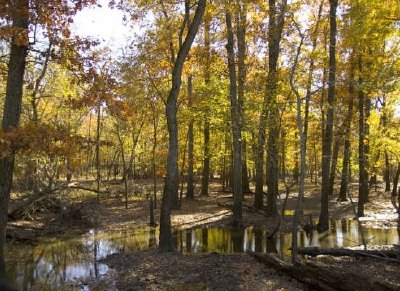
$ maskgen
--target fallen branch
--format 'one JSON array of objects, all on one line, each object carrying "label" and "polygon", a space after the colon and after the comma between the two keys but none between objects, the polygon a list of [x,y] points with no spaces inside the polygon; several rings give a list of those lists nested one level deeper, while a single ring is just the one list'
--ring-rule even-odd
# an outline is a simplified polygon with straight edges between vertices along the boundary
[{"label": "fallen branch", "polygon": [[[269,217],[264,211],[257,209],[254,207],[250,205],[242,204],[242,206],[246,212],[247,211],[253,213],[257,213],[264,216]],[[229,208],[231,211],[233,208],[233,204],[225,203],[218,203],[217,205],[221,207]]]},{"label": "fallen branch", "polygon": [[94,189],[86,187],[73,185],[64,185],[66,186],[61,186],[51,189],[46,189],[33,195],[26,200],[19,203],[8,211],[8,215],[9,219],[14,220],[19,219],[24,216],[33,205],[49,197],[53,193],[69,189],[76,189],[81,190],[88,191],[101,194],[108,194],[108,191],[98,191]]},{"label": "fallen branch", "polygon": [[291,264],[270,255],[251,252],[247,252],[258,261],[267,265],[282,273],[284,273],[296,279],[301,282],[318,290],[375,290],[379,291],[382,290],[398,290],[397,287],[389,283],[377,281],[372,278],[367,277],[346,271],[347,272],[341,272],[332,268],[328,269],[310,262]]},{"label": "fallen branch", "polygon": [[364,257],[368,257],[388,260],[396,263],[400,263],[400,251],[390,250],[364,250],[338,249],[323,249],[316,247],[307,247],[298,249],[298,254],[313,256],[325,255],[336,256]]}]

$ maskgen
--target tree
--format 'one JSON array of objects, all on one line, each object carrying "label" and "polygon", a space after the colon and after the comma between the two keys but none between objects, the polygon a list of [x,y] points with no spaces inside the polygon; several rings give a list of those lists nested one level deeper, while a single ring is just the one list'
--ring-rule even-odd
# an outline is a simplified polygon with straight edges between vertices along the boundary
[{"label": "tree", "polygon": [[171,205],[172,195],[177,192],[178,183],[177,179],[178,175],[178,167],[177,163],[178,155],[178,134],[176,118],[177,110],[177,97],[180,90],[182,70],[186,58],[199,28],[206,6],[206,0],[199,0],[193,19],[189,27],[186,38],[179,50],[173,66],[172,77],[172,86],[166,104],[166,112],[168,128],[169,140],[167,163],[167,172],[165,182],[164,191],[162,199],[160,219],[160,240],[159,247],[161,251],[174,251],[174,246],[172,237],[170,216],[171,214]]},{"label": "tree", "polygon": [[353,103],[355,88],[355,84],[354,75],[355,71],[354,56],[350,57],[350,65],[348,77],[348,106],[346,118],[344,126],[345,126],[344,141],[343,160],[341,178],[341,183],[339,195],[338,201],[347,201],[347,197],[349,172],[350,159],[351,151],[351,126],[353,114]]},{"label": "tree", "polygon": [[[25,67],[28,50],[29,3],[29,0],[17,0],[14,7],[11,12],[12,23],[12,27],[16,32],[12,37],[11,42],[10,57],[8,65],[8,71],[5,102],[4,106],[2,124],[1,129],[6,132],[14,131],[18,128],[20,120],[22,99]],[[15,151],[14,150],[7,156],[0,157],[0,208],[1,206],[0,216],[0,279],[5,278],[5,259],[4,255],[6,238],[6,230],[8,211],[8,207],[13,177],[13,172],[15,156]]]},{"label": "tree", "polygon": [[328,81],[327,112],[325,128],[323,132],[322,147],[322,178],[321,201],[321,206],[318,227],[319,232],[329,229],[329,184],[330,168],[332,149],[332,141],[334,118],[335,91],[336,59],[336,38],[337,32],[336,17],[336,13],[338,5],[338,0],[329,0],[330,8],[329,17],[330,23],[329,56],[329,72]]},{"label": "tree", "polygon": [[[231,117],[233,141],[233,194],[234,198],[233,217],[232,225],[235,227],[239,227],[243,225],[242,216],[242,199],[243,195],[242,178],[242,168],[243,164],[242,157],[242,146],[241,142],[242,136],[242,118],[241,113],[242,113],[240,101],[237,94],[237,80],[235,63],[234,42],[234,35],[232,25],[232,15],[230,11],[230,0],[225,12],[227,33],[227,44],[226,46],[228,59],[229,79],[230,81],[229,94],[231,105]],[[235,6],[240,4],[235,2]]]},{"label": "tree", "polygon": [[[190,199],[194,199],[194,179],[193,175],[194,159],[193,155],[194,147],[194,136],[193,119],[191,118],[189,122],[188,135],[188,168],[187,183],[187,187],[186,198]],[[189,109],[191,109],[193,100],[192,75],[188,75],[188,103]]]},{"label": "tree", "polygon": [[256,162],[256,194],[254,206],[259,209],[263,209],[263,171],[265,136],[266,127],[268,122],[268,128],[267,167],[267,184],[268,188],[267,199],[267,214],[273,216],[277,215],[277,208],[276,201],[278,193],[278,141],[279,129],[278,124],[279,112],[277,100],[278,64],[278,59],[280,52],[280,43],[284,24],[287,2],[286,0],[281,3],[279,11],[277,11],[276,0],[269,0],[268,42],[268,73],[266,83],[266,91],[259,120],[257,153],[258,159]]},{"label": "tree", "polygon": [[[205,119],[204,124],[204,129],[203,133],[204,139],[204,152],[203,165],[202,180],[201,193],[200,195],[204,196],[208,196],[209,181],[210,175],[210,123],[209,118],[207,113],[204,118]],[[205,60],[204,77],[204,82],[206,87],[210,86],[210,79],[211,75],[210,70],[210,59],[211,49],[210,44],[211,46],[210,33],[210,16],[207,12],[204,18],[204,45],[206,52]]]}]

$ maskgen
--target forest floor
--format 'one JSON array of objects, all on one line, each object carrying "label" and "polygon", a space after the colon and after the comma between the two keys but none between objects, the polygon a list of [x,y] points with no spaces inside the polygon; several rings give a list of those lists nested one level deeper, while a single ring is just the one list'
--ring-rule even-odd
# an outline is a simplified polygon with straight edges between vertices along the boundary
[{"label": "forest floor", "polygon": [[[185,254],[175,253],[163,254],[154,249],[130,253],[118,254],[109,257],[104,261],[115,271],[113,276],[119,290],[302,290],[307,288],[295,280],[255,261],[252,257],[242,253],[220,254]],[[93,229],[107,231],[131,230],[149,223],[149,202],[145,197],[131,196],[126,210],[124,198],[115,194],[121,192],[122,184],[109,184],[106,189],[113,189],[110,195],[101,198],[100,202],[93,196],[82,195],[80,191],[69,192],[67,205],[56,211],[40,208],[26,216],[26,219],[9,222],[8,233],[10,237],[30,241],[40,236],[68,236]],[[181,209],[172,211],[172,225],[174,229],[186,229],[198,227],[224,227],[229,226],[232,213],[231,209],[233,204],[232,193],[222,192],[219,184],[211,183],[209,197],[196,196],[194,200],[182,200]],[[360,266],[367,276],[374,276],[379,280],[387,280],[400,288],[400,268],[395,264],[373,259],[333,258],[323,256],[316,259],[322,267],[357,272]],[[377,191],[371,191],[370,202],[365,205],[365,217],[362,222],[365,226],[377,228],[389,228],[398,227],[398,216],[390,202],[390,194],[385,194],[378,187]],[[255,210],[252,206],[254,195],[250,193],[245,195],[243,202],[243,217],[245,226],[252,226],[264,229],[269,232],[276,228],[280,218],[267,218],[263,212]],[[309,217],[318,218],[320,205],[319,186],[308,185],[303,206],[305,217],[303,224]],[[351,219],[355,216],[351,202],[337,202],[333,196],[330,200],[330,217],[337,220],[344,219]],[[290,222],[296,202],[294,188],[288,198],[283,226],[283,231],[290,232]],[[141,182],[141,187],[151,190],[151,181]],[[160,198],[155,213],[156,222],[159,220]],[[279,206],[283,200],[286,193],[280,193]],[[356,186],[352,185],[351,190],[356,191]],[[352,196],[355,203],[356,192]]]}]

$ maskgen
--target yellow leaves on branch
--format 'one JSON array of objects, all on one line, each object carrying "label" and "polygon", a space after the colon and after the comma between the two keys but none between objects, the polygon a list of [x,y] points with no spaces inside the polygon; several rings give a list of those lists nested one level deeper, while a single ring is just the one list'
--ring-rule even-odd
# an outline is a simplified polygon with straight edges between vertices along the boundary
[{"label": "yellow leaves on branch", "polygon": [[4,157],[7,156],[13,152],[18,151],[24,154],[28,154],[32,152],[36,153],[41,152],[51,157],[72,156],[77,153],[83,145],[81,136],[72,136],[65,128],[44,124],[34,122],[14,129],[10,131],[6,131],[0,130],[0,156]]}]

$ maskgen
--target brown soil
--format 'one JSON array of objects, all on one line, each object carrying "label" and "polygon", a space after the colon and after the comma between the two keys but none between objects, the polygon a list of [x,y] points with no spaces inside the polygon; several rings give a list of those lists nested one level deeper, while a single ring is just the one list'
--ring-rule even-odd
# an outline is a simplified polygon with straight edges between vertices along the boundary
[{"label": "brown soil", "polygon": [[[154,249],[130,254],[114,255],[105,262],[116,270],[115,276],[119,290],[280,290],[292,290],[306,288],[296,281],[281,275],[244,254],[187,254],[183,255],[178,253],[163,254]],[[17,238],[31,239],[39,235],[63,235],[86,231],[91,228],[102,230],[116,230],[133,229],[148,223],[149,203],[145,198],[131,197],[126,210],[123,197],[103,197],[100,203],[94,197],[82,199],[78,208],[75,204],[61,214],[48,211],[36,212],[27,220],[9,223],[9,232]],[[229,225],[232,213],[231,208],[233,201],[231,193],[221,193],[219,184],[211,184],[210,197],[198,197],[194,200],[183,200],[181,209],[172,211],[172,227],[181,229],[199,226],[224,226]],[[366,204],[366,219],[362,223],[372,227],[397,227],[398,217],[391,204],[390,197],[378,189],[377,193],[371,191],[370,202]],[[341,268],[345,271],[355,269],[360,265],[369,275],[376,272],[375,264],[381,264],[380,271],[391,267],[384,262],[371,259],[362,260],[329,258],[322,257],[319,261],[334,268]],[[270,231],[275,228],[279,220],[266,217],[263,213],[252,208],[253,194],[246,194],[244,201],[243,216],[245,225],[254,225]],[[318,218],[320,203],[319,188],[308,184],[308,191],[305,196],[304,207],[305,213]],[[333,196],[330,200],[330,216],[335,219],[353,218],[354,214],[351,202],[337,202]],[[295,209],[295,192],[288,195],[287,210]],[[291,216],[286,216],[283,229],[289,231]],[[155,211],[156,221],[159,221],[159,207]],[[285,195],[283,192],[278,204],[281,204]],[[393,273],[395,277],[400,278],[400,273]],[[23,230],[28,233],[17,234]],[[353,201],[357,202],[353,193]],[[144,186],[151,184],[147,181]],[[117,188],[122,185],[113,185]]]}]

